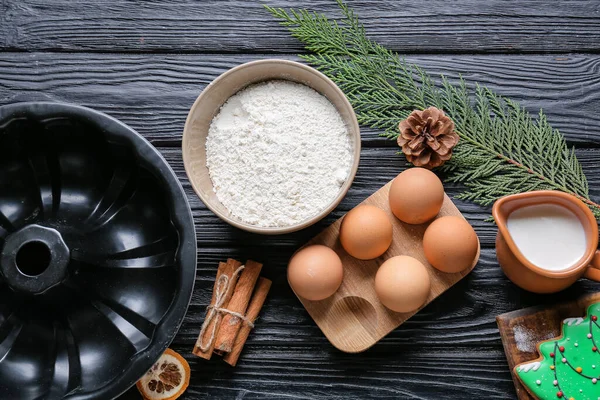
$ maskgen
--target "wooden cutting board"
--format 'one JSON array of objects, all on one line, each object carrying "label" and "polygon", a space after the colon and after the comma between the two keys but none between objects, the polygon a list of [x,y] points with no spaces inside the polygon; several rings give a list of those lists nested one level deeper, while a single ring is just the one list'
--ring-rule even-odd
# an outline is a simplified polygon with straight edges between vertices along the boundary
[{"label": "wooden cutting board", "polygon": [[521,363],[539,358],[536,346],[540,342],[561,336],[562,320],[571,317],[584,317],[589,305],[600,301],[600,293],[594,293],[574,301],[560,304],[550,307],[532,307],[503,314],[496,317],[497,324],[499,329],[508,363],[519,400],[534,400],[517,378],[513,371],[514,367]]},{"label": "wooden cutting board", "polygon": [[[424,232],[429,224],[415,225],[406,224],[397,219],[392,213],[389,206],[388,197],[391,181],[362,203],[377,206],[386,212],[393,226],[393,242],[387,252],[377,259],[365,261],[353,258],[344,251],[338,239],[342,217],[305,245],[321,244],[332,248],[341,258],[344,268],[344,278],[341,286],[335,294],[329,298],[321,301],[311,301],[299,298],[303,305],[331,343],[341,351],[352,353],[364,351],[373,345],[417,312],[399,313],[391,311],[380,303],[374,290],[374,280],[378,267],[389,258],[400,255],[412,256],[422,262],[429,271],[431,279],[431,291],[424,307],[465,276],[473,269],[479,259],[479,250],[472,266],[466,270],[456,273],[443,273],[432,267],[425,258],[422,244]],[[438,217],[445,216],[463,216],[446,194],[443,205]]]}]

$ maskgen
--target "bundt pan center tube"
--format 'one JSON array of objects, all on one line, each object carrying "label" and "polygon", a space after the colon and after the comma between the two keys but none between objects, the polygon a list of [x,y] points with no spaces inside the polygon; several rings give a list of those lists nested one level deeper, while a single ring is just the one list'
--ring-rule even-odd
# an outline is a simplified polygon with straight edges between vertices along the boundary
[{"label": "bundt pan center tube", "polygon": [[152,365],[170,344],[183,320],[192,295],[196,266],[196,239],[191,211],[184,192],[172,169],[153,146],[133,130],[112,117],[84,107],[53,102],[26,102],[0,106],[0,399],[108,399],[116,397],[133,385]]}]

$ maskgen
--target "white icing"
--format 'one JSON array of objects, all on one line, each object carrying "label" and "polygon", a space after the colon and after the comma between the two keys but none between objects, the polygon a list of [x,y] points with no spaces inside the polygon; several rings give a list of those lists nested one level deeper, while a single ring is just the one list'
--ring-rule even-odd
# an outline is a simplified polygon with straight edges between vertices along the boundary
[{"label": "white icing", "polygon": [[524,364],[518,367],[518,372],[524,372],[526,373],[530,371],[530,370],[537,371],[540,367],[540,362],[534,362],[532,363]]},{"label": "white icing", "polygon": [[568,318],[563,321],[563,324],[565,324],[569,326],[576,325],[580,325],[584,320],[583,318],[579,317],[577,318]]}]

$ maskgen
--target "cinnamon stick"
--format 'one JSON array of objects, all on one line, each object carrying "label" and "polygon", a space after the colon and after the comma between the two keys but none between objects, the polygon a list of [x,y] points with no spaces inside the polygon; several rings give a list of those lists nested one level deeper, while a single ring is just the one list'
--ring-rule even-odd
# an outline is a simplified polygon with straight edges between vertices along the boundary
[{"label": "cinnamon stick", "polygon": [[[229,258],[226,263],[220,262],[218,268],[213,291],[211,302],[206,315],[207,317],[211,312],[211,307],[215,306],[217,299],[217,289],[220,275],[225,275],[229,277],[229,285],[223,302],[221,307],[226,309],[235,289],[238,277],[233,275],[235,271],[241,266],[241,262]],[[193,350],[193,354],[197,356],[208,360],[211,358],[214,348],[215,340],[213,339],[211,344],[206,351],[201,350],[201,345],[209,342],[213,334],[214,325],[220,322],[220,320],[216,314],[204,331],[202,335],[199,336]],[[215,337],[217,337],[220,324],[216,326]]]},{"label": "cinnamon stick", "polygon": [[[262,264],[249,260],[245,265],[245,267],[238,281],[233,295],[227,307],[229,311],[244,315],[248,306],[261,270]],[[241,325],[241,319],[233,314],[225,313],[223,317],[217,338],[215,341],[215,349],[221,352],[230,352]]]},{"label": "cinnamon stick", "polygon": [[[260,278],[256,286],[256,288],[251,301],[248,307],[246,315],[247,320],[252,323],[256,320],[264,303],[271,286],[272,282],[265,278]],[[236,365],[249,335],[252,329],[247,323],[243,323],[236,338],[231,351],[223,358],[225,362],[232,366]]]}]

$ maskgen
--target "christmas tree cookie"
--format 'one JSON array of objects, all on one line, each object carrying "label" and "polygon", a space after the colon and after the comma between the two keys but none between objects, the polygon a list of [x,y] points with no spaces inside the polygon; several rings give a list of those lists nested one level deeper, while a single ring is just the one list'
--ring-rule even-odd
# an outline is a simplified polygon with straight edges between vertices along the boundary
[{"label": "christmas tree cookie", "polygon": [[538,348],[540,359],[517,365],[514,371],[523,384],[532,395],[539,400],[562,399],[586,400],[587,399],[600,400],[600,302],[588,306],[586,318],[567,318],[562,323],[562,337],[539,343]]}]

